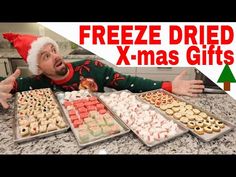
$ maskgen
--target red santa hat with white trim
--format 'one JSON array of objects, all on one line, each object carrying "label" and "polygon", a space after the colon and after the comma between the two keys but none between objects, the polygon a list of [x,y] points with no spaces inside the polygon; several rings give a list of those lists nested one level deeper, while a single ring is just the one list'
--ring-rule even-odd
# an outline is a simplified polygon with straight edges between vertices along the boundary
[{"label": "red santa hat with white trim", "polygon": [[55,46],[56,50],[59,51],[59,49],[58,45],[55,41],[48,37],[43,37],[27,34],[7,33],[3,33],[3,37],[13,44],[13,45],[17,50],[18,52],[25,61],[29,65],[29,69],[33,74],[37,75],[41,74],[41,72],[38,68],[38,55],[43,46],[49,43]]}]

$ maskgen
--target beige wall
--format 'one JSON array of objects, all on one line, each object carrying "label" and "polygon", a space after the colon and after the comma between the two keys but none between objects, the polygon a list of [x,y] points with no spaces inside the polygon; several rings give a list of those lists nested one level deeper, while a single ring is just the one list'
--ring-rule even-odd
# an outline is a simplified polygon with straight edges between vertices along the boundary
[{"label": "beige wall", "polygon": [[[50,37],[56,41],[68,41],[65,38],[48,29],[37,23],[0,23],[0,34],[4,33],[5,32],[10,32],[25,33],[39,35],[44,35]],[[2,35],[0,35],[0,40],[6,40],[2,38]]]}]

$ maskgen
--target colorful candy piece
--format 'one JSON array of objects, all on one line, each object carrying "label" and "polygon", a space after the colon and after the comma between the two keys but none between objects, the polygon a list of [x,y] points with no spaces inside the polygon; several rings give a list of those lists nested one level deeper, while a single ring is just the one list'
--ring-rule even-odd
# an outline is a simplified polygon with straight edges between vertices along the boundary
[{"label": "colorful candy piece", "polygon": [[110,114],[109,113],[105,113],[104,115],[103,113],[103,117],[104,119],[111,118],[112,118]]},{"label": "colorful candy piece", "polygon": [[85,123],[94,122],[95,122],[94,119],[90,118],[85,118],[84,121]]},{"label": "colorful candy piece", "polygon": [[96,106],[87,106],[87,110],[89,111],[93,111],[96,110]]},{"label": "colorful candy piece", "polygon": [[106,124],[106,123],[102,117],[96,119],[98,125],[101,126],[105,126]]},{"label": "colorful candy piece", "polygon": [[89,122],[87,123],[88,127],[93,127],[98,126],[96,122],[94,120],[93,122]]},{"label": "colorful candy piece", "polygon": [[96,101],[97,99],[97,97],[93,96],[89,98],[89,101]]},{"label": "colorful candy piece", "polygon": [[89,113],[87,112],[83,112],[85,113],[81,113],[79,114],[81,119],[84,119],[88,117]]},{"label": "colorful candy piece", "polygon": [[120,132],[120,127],[117,125],[112,125],[111,128],[112,133],[116,133]]},{"label": "colorful candy piece", "polygon": [[84,107],[82,107],[78,109],[79,114],[80,113],[84,113],[87,112],[87,109]]},{"label": "colorful candy piece", "polygon": [[94,136],[98,136],[102,134],[102,129],[98,126],[93,126],[95,127],[91,127],[90,129],[93,135]]},{"label": "colorful candy piece", "polygon": [[101,103],[97,100],[95,101],[91,101],[91,104],[94,105]]},{"label": "colorful candy piece", "polygon": [[72,102],[68,101],[65,100],[63,104],[64,104],[65,108],[67,108],[67,107],[72,105]]},{"label": "colorful candy piece", "polygon": [[89,101],[83,104],[86,106],[91,106],[93,103],[91,101]]},{"label": "colorful candy piece", "polygon": [[89,100],[85,98],[84,98],[83,99],[79,99],[80,103],[85,103]]},{"label": "colorful candy piece", "polygon": [[70,110],[69,112],[68,110],[69,116],[76,115],[76,111],[74,110]]},{"label": "colorful candy piece", "polygon": [[99,117],[99,113],[96,111],[90,111],[89,114],[90,117],[94,119],[98,118]]},{"label": "colorful candy piece", "polygon": [[78,116],[74,115],[70,116],[71,123],[72,122],[75,120],[78,120],[79,119]]},{"label": "colorful candy piece", "polygon": [[96,105],[96,107],[98,111],[104,109],[106,107],[102,104],[100,103]]},{"label": "colorful candy piece", "polygon": [[81,120],[77,119],[79,120],[74,120],[73,123],[74,128],[78,128],[80,124],[82,124]]},{"label": "colorful candy piece", "polygon": [[79,130],[80,131],[87,130],[87,125],[85,124],[80,124],[78,128]]},{"label": "colorful candy piece", "polygon": [[86,130],[82,130],[84,131],[79,131],[79,137],[81,141],[85,142],[89,140],[89,132]]},{"label": "colorful candy piece", "polygon": [[99,112],[101,114],[105,114],[107,112],[106,109],[100,109]]},{"label": "colorful candy piece", "polygon": [[113,118],[106,118],[105,120],[107,124],[108,126],[109,124],[109,126],[114,124],[114,122]]},{"label": "colorful candy piece", "polygon": [[112,134],[112,131],[110,127],[108,126],[102,126],[102,130],[105,135],[109,135]]},{"label": "colorful candy piece", "polygon": [[83,103],[82,103],[75,103],[74,106],[78,109],[85,106],[84,105]]}]

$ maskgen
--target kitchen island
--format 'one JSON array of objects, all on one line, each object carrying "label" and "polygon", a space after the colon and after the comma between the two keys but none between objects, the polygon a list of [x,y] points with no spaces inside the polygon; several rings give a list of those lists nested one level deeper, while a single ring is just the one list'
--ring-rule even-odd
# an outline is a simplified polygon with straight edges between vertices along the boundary
[{"label": "kitchen island", "polygon": [[[79,147],[71,130],[65,133],[62,133],[57,135],[39,139],[17,145],[13,141],[13,136],[12,123],[14,116],[14,96],[11,100],[11,108],[7,110],[0,109],[0,154],[236,154],[236,133],[235,129],[219,139],[214,140],[208,143],[202,142],[201,140],[189,133],[183,135],[174,139],[151,148],[148,147],[141,143],[137,137],[131,132],[125,135],[83,148]],[[236,125],[236,101],[227,94],[203,94],[196,98],[182,97],[183,98],[207,111],[217,115],[220,118],[230,122]]]}]

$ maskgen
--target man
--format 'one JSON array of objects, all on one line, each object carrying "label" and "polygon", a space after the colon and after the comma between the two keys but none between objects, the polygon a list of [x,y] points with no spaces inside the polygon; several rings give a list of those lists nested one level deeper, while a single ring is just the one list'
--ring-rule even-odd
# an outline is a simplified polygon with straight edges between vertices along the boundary
[{"label": "man", "polygon": [[32,35],[10,33],[6,33],[2,35],[12,43],[24,60],[28,63],[30,71],[34,74],[34,76],[25,78],[18,78],[20,74],[20,70],[18,69],[10,76],[6,78],[0,78],[0,104],[5,108],[9,108],[7,101],[12,95],[14,93],[18,91],[23,91],[32,89],[45,88],[49,87],[55,90],[60,90],[67,91],[83,89],[90,89],[91,91],[102,92],[104,91],[104,87],[109,87],[118,90],[128,89],[132,92],[142,92],[162,88],[176,94],[182,95],[195,96],[199,93],[201,93],[204,87],[202,80],[184,80],[182,79],[186,71],[181,73],[171,82],[165,82],[155,81],[138,77],[127,76],[114,71],[113,68],[109,67],[98,61],[86,60],[70,63],[65,63],[59,53],[59,47],[55,41],[47,37],[40,37]]}]

